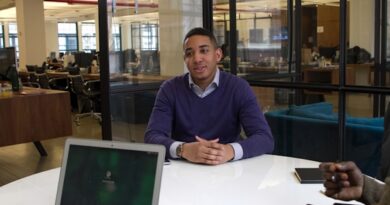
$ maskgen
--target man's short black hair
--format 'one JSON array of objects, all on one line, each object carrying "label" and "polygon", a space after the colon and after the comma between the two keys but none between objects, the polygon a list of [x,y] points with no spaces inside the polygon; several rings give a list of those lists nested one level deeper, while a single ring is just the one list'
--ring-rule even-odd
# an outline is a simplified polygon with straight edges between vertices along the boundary
[{"label": "man's short black hair", "polygon": [[216,48],[218,48],[217,42],[215,37],[213,33],[206,29],[201,27],[196,27],[192,29],[186,34],[186,35],[184,39],[183,43],[189,38],[192,36],[196,35],[200,35],[209,37],[209,38],[211,42],[215,47]]}]

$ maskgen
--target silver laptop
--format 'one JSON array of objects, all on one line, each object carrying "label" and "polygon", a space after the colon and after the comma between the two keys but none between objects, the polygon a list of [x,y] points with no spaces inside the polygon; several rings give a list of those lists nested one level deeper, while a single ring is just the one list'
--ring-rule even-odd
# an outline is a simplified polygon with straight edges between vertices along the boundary
[{"label": "silver laptop", "polygon": [[56,199],[56,205],[107,205],[157,205],[158,203],[163,165],[165,156],[165,147],[160,145],[142,144],[96,140],[76,139],[71,138],[66,140]]}]

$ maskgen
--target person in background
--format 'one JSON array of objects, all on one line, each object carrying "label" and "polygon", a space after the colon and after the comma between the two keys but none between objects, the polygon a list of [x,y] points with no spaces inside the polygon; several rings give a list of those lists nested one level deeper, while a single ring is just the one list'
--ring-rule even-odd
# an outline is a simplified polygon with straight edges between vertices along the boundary
[{"label": "person in background", "polygon": [[368,205],[390,205],[390,177],[386,177],[386,185],[382,182],[365,175],[364,176],[354,162],[348,162],[332,163],[326,162],[328,163],[321,163],[320,168],[324,173],[323,175],[325,180],[324,187],[326,188],[325,195],[339,200],[343,200],[347,201],[352,200],[356,200]]},{"label": "person in background", "polygon": [[[258,104],[255,96],[247,81],[218,69],[216,64],[222,59],[222,51],[217,45],[214,35],[203,28],[194,28],[186,34],[183,44],[184,60],[189,72],[166,81],[160,87],[145,134],[145,143],[163,144],[167,150],[167,157],[172,158],[181,158],[192,162],[212,165],[221,164],[231,160],[236,160],[273,152],[274,142],[270,129]],[[241,125],[244,130],[247,138],[240,141]]]},{"label": "person in background", "polygon": [[382,144],[381,157],[380,171],[379,175],[379,179],[383,180],[388,176],[390,176],[390,101],[387,105],[386,114],[385,112],[384,121],[384,136]]}]

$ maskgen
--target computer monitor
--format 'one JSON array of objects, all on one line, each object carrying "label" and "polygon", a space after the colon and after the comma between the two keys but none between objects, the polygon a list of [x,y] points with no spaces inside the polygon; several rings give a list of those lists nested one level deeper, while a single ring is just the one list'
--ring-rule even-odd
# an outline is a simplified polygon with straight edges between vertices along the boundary
[{"label": "computer monitor", "polygon": [[328,58],[330,59],[334,57],[336,53],[336,47],[319,47],[319,52],[320,56],[325,56],[323,57]]},{"label": "computer monitor", "polygon": [[91,66],[91,63],[95,55],[91,53],[80,52],[76,52],[75,54],[74,52],[75,62],[79,67],[83,68],[87,68]]},{"label": "computer monitor", "polygon": [[0,48],[0,79],[6,80],[10,80],[7,77],[9,70],[10,67],[16,65],[16,57],[15,48],[13,47],[9,47],[5,48]]},{"label": "computer monitor", "polygon": [[137,58],[138,58],[134,49],[127,49],[123,51],[123,56],[125,65],[128,62],[137,62]]},{"label": "computer monitor", "polygon": [[52,60],[56,59],[56,52],[52,51],[51,53],[50,51],[50,60]]},{"label": "computer monitor", "polygon": [[146,73],[154,73],[159,74],[160,70],[160,64],[159,55],[157,50],[148,50],[144,51],[141,51],[140,53],[140,57],[141,69]]}]

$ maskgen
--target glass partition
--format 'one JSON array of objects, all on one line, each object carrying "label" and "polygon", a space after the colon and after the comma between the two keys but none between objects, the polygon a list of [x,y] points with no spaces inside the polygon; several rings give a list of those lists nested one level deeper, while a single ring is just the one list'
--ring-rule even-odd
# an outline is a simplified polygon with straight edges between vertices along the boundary
[{"label": "glass partition", "polygon": [[161,83],[165,80],[175,76],[184,74],[187,70],[184,66],[182,44],[184,36],[192,27],[202,27],[202,1],[194,1],[190,0],[182,1],[171,1],[167,0],[140,2],[132,0],[118,2],[114,5],[108,2],[112,16],[109,20],[109,28],[114,29],[110,25],[120,25],[121,31],[121,50],[114,49],[119,41],[115,40],[115,35],[109,30],[109,61],[110,89],[109,91],[112,132],[113,139],[131,141],[142,142],[145,129],[147,125],[157,92]]},{"label": "glass partition", "polygon": [[381,59],[379,55],[375,53],[375,22],[375,0],[351,0],[348,5],[348,20],[347,25],[348,31],[347,42],[346,65],[347,63],[346,72],[346,84],[352,85],[367,86],[374,85],[374,71],[375,67],[374,64],[375,58]]},{"label": "glass partition", "polygon": [[[357,158],[350,158],[355,151],[360,149],[352,137],[357,136],[355,127],[350,125],[349,118],[371,118],[379,114],[378,107],[383,111],[383,107],[377,99],[377,94],[388,92],[384,89],[378,92],[372,88],[374,76],[373,60],[378,61],[379,54],[374,56],[374,46],[379,30],[371,24],[367,27],[361,27],[355,22],[364,17],[362,23],[373,20],[376,14],[374,1],[354,0],[346,1],[259,1],[236,1],[235,19],[230,17],[229,1],[212,0],[213,31],[225,55],[219,66],[228,72],[232,71],[232,59],[237,59],[237,74],[247,80],[251,85],[274,134],[276,145],[274,153],[320,161],[333,161],[342,159],[364,161],[368,155],[364,152]],[[172,2],[168,0],[141,4],[129,0],[111,9],[113,16],[108,22],[121,25],[122,52],[114,51],[113,35],[109,37],[110,47],[110,95],[110,106],[113,139],[129,141],[142,141],[145,128],[159,87],[164,80],[187,72],[183,62],[182,43],[185,33],[191,28],[202,25],[202,2],[193,0]],[[346,86],[340,86],[340,41],[340,28],[345,28],[346,42],[346,79]],[[352,56],[355,45],[370,54],[368,60],[358,61]],[[229,37],[231,21],[236,23],[237,45],[230,45]],[[346,126],[341,129],[339,116],[346,116]],[[363,8],[370,9],[357,19],[356,14]],[[237,55],[229,53],[232,47],[237,48]],[[345,142],[342,155],[339,148],[341,142]],[[359,57],[367,59],[364,51]],[[346,22],[340,21],[345,14]],[[362,167],[369,175],[373,173]],[[362,88],[355,85],[367,87]]]},{"label": "glass partition", "polygon": [[225,69],[229,70],[229,63],[230,59],[229,50],[230,46],[237,46],[237,61],[238,65],[237,72],[239,76],[254,75],[266,75],[287,72],[288,33],[287,16],[287,1],[272,1],[272,3],[264,1],[237,2],[236,27],[237,45],[229,45],[229,20],[229,7],[228,3],[221,1],[214,1],[214,32],[221,47],[226,55],[220,65]]},{"label": "glass partition", "polygon": [[[362,94],[348,93],[346,97],[346,113],[345,121],[346,125],[345,132],[345,153],[346,159],[354,161],[359,167],[363,173],[374,177],[378,176],[380,165],[381,154],[382,150],[381,149],[384,136],[384,117],[373,117],[373,112],[372,108],[374,103],[372,94]],[[388,96],[384,97],[388,99]]]},{"label": "glass partition", "polygon": [[4,32],[3,29],[4,27],[1,23],[0,26],[0,48],[4,48]]}]

